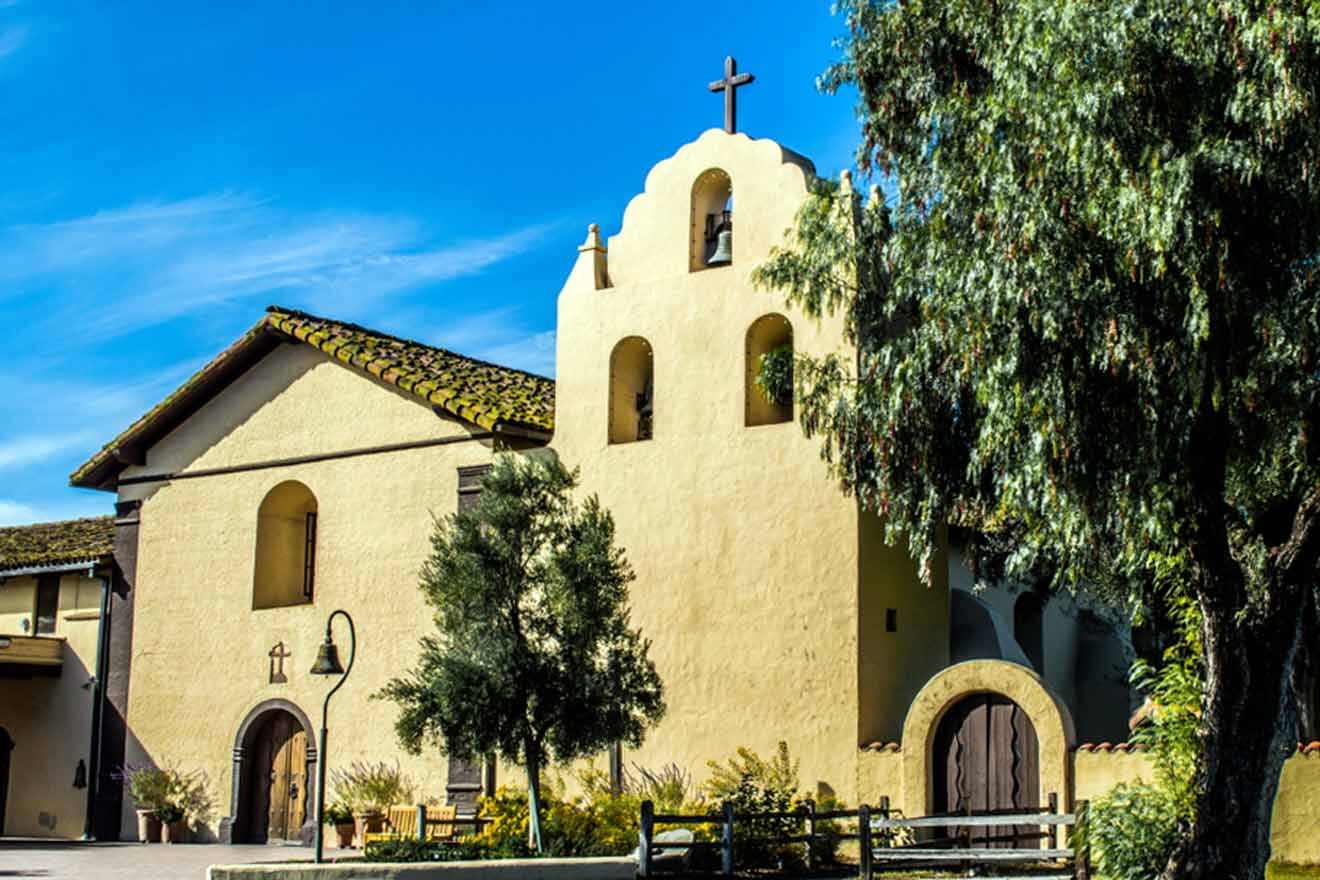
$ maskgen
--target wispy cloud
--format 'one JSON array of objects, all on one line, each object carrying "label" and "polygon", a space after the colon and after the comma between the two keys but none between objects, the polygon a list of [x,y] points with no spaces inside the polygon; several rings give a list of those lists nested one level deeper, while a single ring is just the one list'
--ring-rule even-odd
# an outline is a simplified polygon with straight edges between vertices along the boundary
[{"label": "wispy cloud", "polygon": [[29,505],[14,501],[0,498],[0,527],[26,524],[39,521],[41,517],[37,510]]},{"label": "wispy cloud", "polygon": [[21,525],[109,514],[113,512],[113,497],[98,492],[97,495],[74,497],[59,502],[34,504],[0,497],[0,527]]},{"label": "wispy cloud", "polygon": [[319,309],[337,313],[361,313],[392,294],[477,273],[534,247],[552,227],[536,224],[503,235],[452,242],[430,241],[407,219],[372,215],[289,217],[275,205],[240,193],[224,192],[165,202],[144,202],[55,223],[13,226],[0,232],[0,275],[12,292],[29,285],[52,284],[65,289],[66,312],[55,317],[61,321],[77,312],[85,329],[104,337],[120,335],[224,303],[275,295],[312,298]]},{"label": "wispy cloud", "polygon": [[47,434],[32,435],[0,440],[0,471],[24,466],[46,460],[70,450],[77,449],[95,441],[95,434],[86,431],[77,433],[59,432]]},{"label": "wispy cloud", "polygon": [[[28,34],[28,27],[21,25],[14,25],[0,29],[0,61],[18,51],[26,42]],[[4,3],[0,2],[0,8],[4,8]]]}]

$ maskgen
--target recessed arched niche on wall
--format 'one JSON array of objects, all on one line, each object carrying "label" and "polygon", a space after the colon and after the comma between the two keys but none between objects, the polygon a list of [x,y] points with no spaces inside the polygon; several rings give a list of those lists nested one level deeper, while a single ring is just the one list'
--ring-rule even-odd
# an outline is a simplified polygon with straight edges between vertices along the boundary
[{"label": "recessed arched niche on wall", "polygon": [[310,489],[299,481],[286,481],[272,488],[259,507],[255,555],[255,567],[253,591],[253,609],[263,609],[310,603],[313,598],[316,547],[317,501]]},{"label": "recessed arched niche on wall", "polygon": [[[730,176],[721,169],[713,168],[705,171],[697,177],[692,189],[690,225],[690,271],[696,271],[730,264],[732,260],[732,186]],[[720,233],[727,233],[724,250],[720,249]]]},{"label": "recessed arched niche on wall", "polygon": [[[793,420],[793,328],[788,319],[778,314],[768,314],[754,321],[746,332],[744,381],[745,425],[752,426],[788,422]],[[757,382],[765,363],[764,383]]]},{"label": "recessed arched niche on wall", "polygon": [[610,391],[608,438],[611,445],[651,439],[654,413],[654,360],[651,346],[647,340],[638,336],[630,336],[617,343],[610,356]]}]

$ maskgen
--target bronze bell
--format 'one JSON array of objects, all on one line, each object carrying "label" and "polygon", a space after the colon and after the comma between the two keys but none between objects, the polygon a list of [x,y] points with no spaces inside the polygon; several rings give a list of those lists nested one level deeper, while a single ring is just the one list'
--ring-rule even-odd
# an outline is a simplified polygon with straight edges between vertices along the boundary
[{"label": "bronze bell", "polygon": [[732,232],[730,223],[721,224],[718,234],[716,248],[707,261],[707,266],[720,266],[732,264]]},{"label": "bronze bell", "polygon": [[317,657],[311,670],[312,675],[342,675],[344,670],[340,662],[337,647],[327,635],[326,639],[319,647]]}]

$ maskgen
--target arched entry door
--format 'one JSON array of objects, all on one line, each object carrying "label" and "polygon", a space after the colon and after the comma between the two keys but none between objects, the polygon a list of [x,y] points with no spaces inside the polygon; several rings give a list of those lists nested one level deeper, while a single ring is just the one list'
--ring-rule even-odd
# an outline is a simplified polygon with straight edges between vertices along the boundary
[{"label": "arched entry door", "polygon": [[250,729],[243,750],[244,778],[240,795],[241,840],[252,843],[301,842],[303,826],[307,819],[307,807],[310,784],[308,768],[308,733],[294,715],[282,709],[272,709],[262,715]]},{"label": "arched entry door", "polygon": [[[940,722],[935,738],[933,760],[934,814],[1016,810],[1039,807],[1039,749],[1035,729],[1024,711],[1011,700],[997,694],[983,693],[965,697],[951,707]],[[1015,836],[1037,833],[1040,829],[1032,827],[991,826],[967,828],[968,844],[981,847],[1010,847],[1015,845]]]}]

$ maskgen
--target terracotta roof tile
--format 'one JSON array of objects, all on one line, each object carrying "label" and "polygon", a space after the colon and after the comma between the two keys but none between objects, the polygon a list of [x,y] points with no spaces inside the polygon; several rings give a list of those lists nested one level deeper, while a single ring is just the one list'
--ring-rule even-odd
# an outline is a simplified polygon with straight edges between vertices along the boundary
[{"label": "terracotta roof tile", "polygon": [[14,527],[0,528],[0,571],[104,559],[113,553],[114,517],[105,516]]}]

